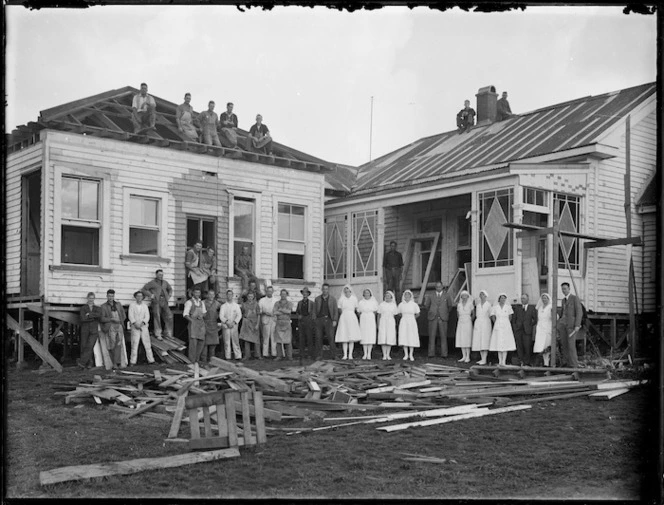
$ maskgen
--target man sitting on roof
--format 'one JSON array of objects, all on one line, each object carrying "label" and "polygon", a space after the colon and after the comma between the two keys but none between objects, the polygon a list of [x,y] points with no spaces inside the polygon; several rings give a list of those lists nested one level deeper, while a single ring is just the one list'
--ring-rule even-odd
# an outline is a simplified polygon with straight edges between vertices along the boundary
[{"label": "man sitting on roof", "polygon": [[184,102],[177,107],[176,112],[176,122],[178,126],[178,130],[186,136],[190,141],[198,142],[199,136],[194,124],[193,109],[190,104],[191,98],[191,94],[187,92],[184,96]]},{"label": "man sitting on roof", "polygon": [[148,129],[155,129],[155,120],[156,104],[155,100],[152,96],[147,94],[148,88],[147,83],[141,83],[140,89],[140,93],[135,95],[132,102],[132,121],[135,133]]},{"label": "man sitting on roof", "polygon": [[228,147],[237,148],[237,135],[236,130],[238,126],[238,117],[232,112],[234,104],[230,101],[227,105],[227,110],[220,115],[221,133],[220,140]]},{"label": "man sitting on roof", "polygon": [[208,110],[199,114],[198,119],[202,129],[203,143],[220,147],[221,145],[218,135],[217,130],[219,126],[219,119],[217,115],[214,111],[215,105],[215,101],[210,101],[208,105]]},{"label": "man sitting on roof", "polygon": [[501,99],[500,98],[497,102],[496,122],[498,122],[513,117],[514,115],[511,110],[510,105],[507,99],[508,93],[503,91]]},{"label": "man sitting on roof", "polygon": [[470,107],[470,101],[465,99],[464,104],[464,108],[458,113],[456,117],[457,121],[457,126],[459,133],[468,132],[474,124],[474,119],[476,114],[475,110]]},{"label": "man sitting on roof", "polygon": [[250,128],[248,142],[250,150],[254,150],[258,152],[263,152],[267,154],[272,154],[272,141],[269,129],[266,125],[262,123],[262,117],[259,113],[256,117],[256,123]]}]

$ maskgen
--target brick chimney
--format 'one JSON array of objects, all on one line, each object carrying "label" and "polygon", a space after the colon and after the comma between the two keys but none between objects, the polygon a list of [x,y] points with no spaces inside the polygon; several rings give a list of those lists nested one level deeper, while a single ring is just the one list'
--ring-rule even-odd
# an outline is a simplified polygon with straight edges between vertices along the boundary
[{"label": "brick chimney", "polygon": [[477,126],[487,125],[495,122],[497,110],[497,94],[494,86],[490,85],[479,89],[476,95],[477,102],[476,115],[477,113],[476,122]]}]

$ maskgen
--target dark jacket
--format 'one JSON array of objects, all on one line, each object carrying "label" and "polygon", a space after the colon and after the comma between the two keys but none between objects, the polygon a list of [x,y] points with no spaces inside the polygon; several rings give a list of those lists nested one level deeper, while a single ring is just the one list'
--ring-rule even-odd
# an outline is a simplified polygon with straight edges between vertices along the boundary
[{"label": "dark jacket", "polygon": [[444,290],[439,297],[436,293],[430,295],[426,295],[424,305],[428,312],[427,319],[431,321],[436,319],[439,317],[444,321],[449,321],[449,313],[454,304],[449,292]]},{"label": "dark jacket", "polygon": [[[315,317],[316,313],[315,310],[315,303],[311,299],[307,299],[308,304],[307,309],[308,307],[308,315],[305,317]],[[296,311],[297,317],[298,315],[298,320],[305,316],[302,314],[303,302],[306,300],[302,299],[304,300],[299,301],[297,305]]]},{"label": "dark jacket", "polygon": [[583,313],[582,305],[579,299],[576,295],[570,294],[567,301],[562,297],[562,313],[561,320],[558,322],[565,325],[570,330],[581,325]]},{"label": "dark jacket", "polygon": [[526,335],[531,335],[537,323],[537,311],[534,304],[528,304],[526,312],[524,310],[522,304],[516,304],[512,306],[514,314],[512,321],[512,326],[514,330],[523,329]]},{"label": "dark jacket", "polygon": [[93,305],[92,309],[85,303],[80,310],[81,335],[85,336],[90,335],[98,335],[98,326],[101,315],[101,306]]},{"label": "dark jacket", "polygon": [[[112,310],[110,305],[107,300],[100,308],[101,312],[100,321],[101,325],[101,329],[104,333],[108,333],[110,327]],[[116,301],[115,305],[120,320],[120,324],[124,324],[126,316],[124,309],[120,302]]]},{"label": "dark jacket", "polygon": [[[338,311],[337,301],[332,295],[328,295],[328,305],[330,316],[331,321],[338,321],[339,314]],[[318,295],[315,300],[315,309],[314,316],[317,317],[320,310],[322,306],[323,300],[323,295]]]}]

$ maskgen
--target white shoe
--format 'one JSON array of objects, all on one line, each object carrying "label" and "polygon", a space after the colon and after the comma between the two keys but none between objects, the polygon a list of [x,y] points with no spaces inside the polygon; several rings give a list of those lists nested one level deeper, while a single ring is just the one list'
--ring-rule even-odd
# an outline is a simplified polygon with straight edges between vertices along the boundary
[{"label": "white shoe", "polygon": [[462,358],[457,361],[459,362],[465,362],[465,358]]},{"label": "white shoe", "polygon": [[408,356],[404,356],[403,359],[404,360],[408,360]]},{"label": "white shoe", "polygon": [[416,361],[413,359],[415,358],[411,356],[409,359],[411,360],[409,361]]}]

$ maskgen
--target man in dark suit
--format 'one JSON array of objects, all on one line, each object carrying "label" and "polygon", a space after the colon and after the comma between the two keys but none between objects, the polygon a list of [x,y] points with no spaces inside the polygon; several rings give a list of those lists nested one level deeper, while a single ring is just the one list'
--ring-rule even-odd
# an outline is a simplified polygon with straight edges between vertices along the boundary
[{"label": "man in dark suit", "polygon": [[562,314],[560,319],[557,324],[558,336],[561,342],[563,366],[568,366],[574,368],[578,368],[578,361],[576,347],[576,336],[581,327],[583,312],[582,305],[578,297],[570,293],[570,284],[566,282],[561,284],[561,289],[563,294],[562,305]]},{"label": "man in dark suit", "polygon": [[537,323],[537,311],[534,305],[529,303],[529,297],[526,293],[521,296],[521,304],[517,304],[512,306],[514,313],[512,320],[512,324],[517,350],[518,359],[521,366],[530,366],[531,364],[533,331]]},{"label": "man in dark suit", "polygon": [[442,282],[438,281],[435,286],[435,294],[425,297],[425,307],[427,310],[429,343],[428,348],[428,357],[435,357],[435,350],[436,334],[438,330],[441,341],[441,354],[444,358],[448,356],[447,334],[447,330],[450,311],[454,304],[452,299],[446,288],[444,289]]},{"label": "man in dark suit", "polygon": [[329,284],[326,283],[322,285],[322,294],[316,297],[314,305],[314,313],[316,329],[316,343],[315,341],[316,354],[315,358],[319,360],[322,355],[323,335],[327,337],[329,344],[330,350],[333,356],[336,354],[335,337],[335,329],[339,316],[336,298],[329,294]]},{"label": "man in dark suit", "polygon": [[315,326],[313,317],[315,312],[315,305],[313,301],[309,299],[310,291],[305,287],[300,291],[303,296],[302,300],[297,303],[296,313],[298,320],[298,326],[299,348],[300,356],[303,357],[306,349],[308,354],[315,359],[316,355],[316,349],[314,343]]}]

